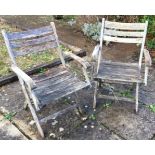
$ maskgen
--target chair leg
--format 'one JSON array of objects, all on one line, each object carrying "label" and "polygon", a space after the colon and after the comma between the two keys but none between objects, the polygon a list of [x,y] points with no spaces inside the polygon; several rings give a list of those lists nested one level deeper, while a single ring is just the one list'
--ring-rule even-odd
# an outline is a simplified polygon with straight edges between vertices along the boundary
[{"label": "chair leg", "polygon": [[29,99],[28,104],[28,105],[30,109],[31,113],[36,124],[38,130],[42,138],[44,138],[44,133],[42,128],[39,122],[38,118],[34,109],[32,106],[31,102],[30,101]]},{"label": "chair leg", "polygon": [[76,92],[74,93],[75,95],[75,101],[78,106],[77,107],[78,113],[77,111],[78,115],[82,115],[83,113],[81,108],[79,104],[80,103],[79,98]]},{"label": "chair leg", "polygon": [[137,83],[136,86],[136,104],[135,108],[136,114],[138,111],[138,100],[139,96],[138,98],[139,94],[139,83]]},{"label": "chair leg", "polygon": [[24,106],[28,106],[30,109],[32,115],[37,127],[40,134],[42,138],[44,138],[44,134],[43,129],[42,129],[37,116],[35,111],[31,103],[31,101],[29,97],[28,93],[23,84],[22,85],[22,89],[24,93],[26,99],[25,104]]},{"label": "chair leg", "polygon": [[96,101],[97,91],[98,83],[99,82],[95,81],[95,85],[94,96],[93,107],[95,110],[96,106]]},{"label": "chair leg", "polygon": [[25,100],[24,104],[24,108],[26,111],[28,107],[28,103],[27,100]]}]

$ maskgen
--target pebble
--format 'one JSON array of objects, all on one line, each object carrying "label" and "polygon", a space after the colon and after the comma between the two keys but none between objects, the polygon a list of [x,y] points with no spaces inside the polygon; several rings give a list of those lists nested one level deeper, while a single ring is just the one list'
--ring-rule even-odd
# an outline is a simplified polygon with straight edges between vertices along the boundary
[{"label": "pebble", "polygon": [[53,133],[50,133],[49,136],[55,138],[57,136]]},{"label": "pebble", "polygon": [[94,125],[91,125],[91,128],[94,128]]},{"label": "pebble", "polygon": [[32,120],[29,122],[29,126],[30,124],[31,126],[35,124],[35,122],[36,121]]},{"label": "pebble", "polygon": [[100,126],[99,130],[101,131],[102,129]]},{"label": "pebble", "polygon": [[87,119],[87,117],[82,117],[82,119],[83,121]]},{"label": "pebble", "polygon": [[64,130],[64,128],[60,127],[59,130],[59,132],[63,132]]},{"label": "pebble", "polygon": [[85,108],[88,108],[88,105],[85,105]]},{"label": "pebble", "polygon": [[83,127],[86,129],[89,127],[86,125]]},{"label": "pebble", "polygon": [[54,120],[52,123],[53,127],[54,126],[59,122],[56,120]]}]

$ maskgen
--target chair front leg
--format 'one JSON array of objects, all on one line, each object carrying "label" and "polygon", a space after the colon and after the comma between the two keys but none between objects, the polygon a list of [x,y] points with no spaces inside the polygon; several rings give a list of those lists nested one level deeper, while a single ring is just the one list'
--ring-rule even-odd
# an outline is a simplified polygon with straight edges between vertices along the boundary
[{"label": "chair front leg", "polygon": [[97,91],[98,85],[98,81],[95,81],[94,96],[93,107],[95,110],[96,108],[96,101]]},{"label": "chair front leg", "polygon": [[138,103],[139,93],[139,83],[137,83],[136,86],[136,104],[135,108],[136,114],[138,111],[138,105],[139,101]]},{"label": "chair front leg", "polygon": [[79,103],[80,103],[79,96],[78,98],[77,92],[74,92],[75,97],[75,101],[77,105],[77,112],[76,110],[77,115],[81,116],[83,113]]}]

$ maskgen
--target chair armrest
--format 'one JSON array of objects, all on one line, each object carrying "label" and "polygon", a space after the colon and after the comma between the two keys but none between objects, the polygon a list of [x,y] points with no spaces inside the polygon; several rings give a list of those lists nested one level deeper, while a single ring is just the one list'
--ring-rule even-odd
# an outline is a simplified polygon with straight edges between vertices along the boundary
[{"label": "chair armrest", "polygon": [[150,55],[148,50],[144,49],[144,53],[145,63],[145,68],[144,79],[144,83],[146,87],[147,85],[148,74],[149,68],[152,64],[151,56]]},{"label": "chair armrest", "polygon": [[89,63],[80,57],[70,52],[65,51],[65,55],[69,56],[78,62],[86,69],[91,66]]},{"label": "chair armrest", "polygon": [[144,52],[145,64],[148,68],[149,67],[152,65],[152,60],[148,50],[144,49]]},{"label": "chair armrest", "polygon": [[35,82],[23,71],[18,67],[16,65],[12,65],[11,68],[14,73],[16,73],[16,75],[20,78],[31,88],[35,87]]},{"label": "chair armrest", "polygon": [[101,48],[99,44],[97,44],[94,49],[92,55],[92,59],[96,61],[97,60],[98,60],[99,53],[101,50]]}]

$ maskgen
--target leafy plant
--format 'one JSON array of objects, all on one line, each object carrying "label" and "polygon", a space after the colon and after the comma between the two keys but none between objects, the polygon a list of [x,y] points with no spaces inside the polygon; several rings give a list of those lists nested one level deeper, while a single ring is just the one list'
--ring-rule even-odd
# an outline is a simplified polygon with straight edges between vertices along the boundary
[{"label": "leafy plant", "polygon": [[3,119],[11,121],[12,119],[16,114],[16,112],[12,112],[10,113],[4,114],[4,118]]},{"label": "leafy plant", "polygon": [[143,16],[139,16],[139,21],[145,23],[143,22],[148,21],[148,30],[147,31],[148,35],[147,39],[146,44],[149,49],[155,49],[155,38],[154,40],[155,34],[155,16],[151,15],[147,15]]},{"label": "leafy plant", "polygon": [[64,98],[63,102],[66,104],[69,104],[70,103],[70,99],[68,98]]},{"label": "leafy plant", "polygon": [[93,114],[92,113],[89,117],[89,119],[94,120],[96,120],[96,116]]},{"label": "leafy plant", "polygon": [[46,72],[48,70],[44,68],[40,68],[39,70],[38,68],[38,73],[40,73],[41,74]]},{"label": "leafy plant", "polygon": [[86,23],[82,26],[82,30],[84,34],[85,35],[91,38],[96,41],[99,41],[100,34],[101,24],[100,22],[96,22],[95,24],[89,23],[91,24]]},{"label": "leafy plant", "polygon": [[122,91],[118,94],[122,97],[134,98],[133,97],[133,95],[132,95],[130,90],[124,90],[126,91]]},{"label": "leafy plant", "polygon": [[150,40],[147,40],[146,44],[149,49],[155,49],[155,38],[154,38]]},{"label": "leafy plant", "polygon": [[146,106],[153,112],[155,112],[155,104],[150,104],[152,105]]},{"label": "leafy plant", "polygon": [[108,108],[113,104],[109,102],[107,104],[106,102],[103,106],[104,108]]},{"label": "leafy plant", "polygon": [[59,45],[60,49],[65,52],[65,51],[69,51],[70,50],[63,45]]}]

